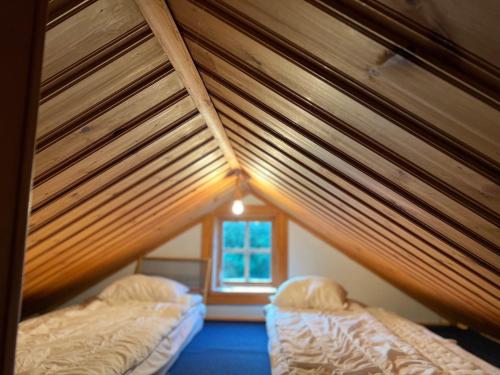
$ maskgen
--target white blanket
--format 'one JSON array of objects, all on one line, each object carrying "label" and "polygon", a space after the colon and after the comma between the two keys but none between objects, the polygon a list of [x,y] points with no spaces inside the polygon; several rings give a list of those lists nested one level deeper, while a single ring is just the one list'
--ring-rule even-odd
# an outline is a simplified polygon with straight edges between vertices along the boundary
[{"label": "white blanket", "polygon": [[267,327],[269,338],[269,348],[273,375],[296,375],[385,374],[418,375],[457,374],[463,375],[500,374],[499,370],[466,352],[451,341],[435,335],[423,327],[380,309],[357,309],[332,313],[308,310],[288,310],[269,305],[267,309]]},{"label": "white blanket", "polygon": [[85,306],[80,305],[64,309],[25,321],[20,323],[18,334],[18,343],[16,355],[16,374],[22,375],[55,374],[122,374],[141,363],[175,327],[185,312],[195,303],[200,301],[198,297],[187,298],[179,303],[161,303],[141,302],[111,303],[97,300]]}]

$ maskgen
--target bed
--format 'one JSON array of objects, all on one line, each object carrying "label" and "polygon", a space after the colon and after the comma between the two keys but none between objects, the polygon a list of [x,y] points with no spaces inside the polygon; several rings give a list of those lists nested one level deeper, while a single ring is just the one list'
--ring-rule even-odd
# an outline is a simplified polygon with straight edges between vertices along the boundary
[{"label": "bed", "polygon": [[[424,375],[447,374],[473,375],[486,374],[500,374],[500,370],[494,367],[460,348],[454,341],[442,338],[419,325],[380,308],[368,308],[347,299],[336,308],[320,308],[326,298],[322,298],[314,307],[307,303],[300,305],[297,295],[292,303],[275,303],[276,299],[266,307],[266,325],[269,338],[269,351],[273,375],[288,375],[375,374],[420,374]],[[303,288],[303,299],[307,300],[310,290]]]},{"label": "bed", "polygon": [[202,328],[206,310],[203,299],[207,292],[210,268],[208,259],[144,258],[139,261],[135,274],[117,281],[100,293],[98,297],[86,303],[65,308],[21,322],[18,331],[18,344],[16,352],[16,374],[116,374],[137,375],[166,374],[182,350]]}]

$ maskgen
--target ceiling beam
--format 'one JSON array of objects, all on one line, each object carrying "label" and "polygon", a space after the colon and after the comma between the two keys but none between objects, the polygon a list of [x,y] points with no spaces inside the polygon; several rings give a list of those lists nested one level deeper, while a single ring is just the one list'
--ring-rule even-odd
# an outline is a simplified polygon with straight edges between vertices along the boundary
[{"label": "ceiling beam", "polygon": [[236,169],[240,169],[239,163],[233,150],[204,84],[195,65],[173,18],[171,13],[166,4],[163,0],[136,0],[136,3],[157,39],[160,45],[168,57],[189,93],[199,111],[205,120],[224,154],[231,168]]}]

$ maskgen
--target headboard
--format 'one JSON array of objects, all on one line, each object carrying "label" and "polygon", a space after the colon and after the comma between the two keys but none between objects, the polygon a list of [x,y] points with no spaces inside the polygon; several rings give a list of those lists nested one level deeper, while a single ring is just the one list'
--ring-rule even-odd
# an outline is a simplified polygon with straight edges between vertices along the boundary
[{"label": "headboard", "polygon": [[180,258],[158,257],[141,257],[138,261],[135,273],[153,276],[160,276],[175,280],[189,287],[190,291],[196,293],[203,295],[205,301],[207,301],[210,279],[211,265],[211,260],[203,258]]}]

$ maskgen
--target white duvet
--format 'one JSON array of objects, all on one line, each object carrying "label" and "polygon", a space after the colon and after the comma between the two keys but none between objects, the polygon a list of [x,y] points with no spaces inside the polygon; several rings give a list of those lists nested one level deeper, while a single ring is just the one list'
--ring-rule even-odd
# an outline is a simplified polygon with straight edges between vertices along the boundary
[{"label": "white duvet", "polygon": [[381,309],[355,309],[332,313],[308,310],[281,309],[270,304],[267,308],[267,327],[269,338],[269,348],[273,375],[307,375],[374,374],[425,375],[450,374],[470,375],[489,374],[500,374],[499,370],[466,352],[450,340],[444,339],[432,333],[423,327]]},{"label": "white duvet", "polygon": [[77,305],[19,323],[18,342],[16,354],[16,374],[20,375],[55,374],[123,374],[143,362],[155,348],[175,327],[185,313],[192,305],[200,302],[201,297],[188,295],[178,303],[158,303],[133,301],[114,303],[97,300],[85,306]]}]

